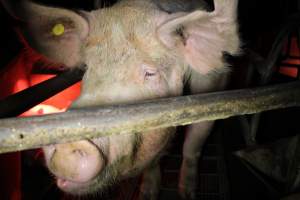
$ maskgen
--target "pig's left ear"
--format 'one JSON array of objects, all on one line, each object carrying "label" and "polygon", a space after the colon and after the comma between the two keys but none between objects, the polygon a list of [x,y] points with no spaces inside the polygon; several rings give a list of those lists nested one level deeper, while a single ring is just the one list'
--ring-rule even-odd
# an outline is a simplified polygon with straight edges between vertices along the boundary
[{"label": "pig's left ear", "polygon": [[237,4],[237,0],[215,0],[215,10],[212,12],[207,12],[202,10],[198,10],[191,13],[186,13],[179,16],[175,13],[173,18],[160,26],[157,31],[158,36],[164,45],[171,50],[175,50],[182,56],[186,63],[198,72],[202,74],[206,74],[212,71],[217,71],[224,68],[225,62],[223,59],[223,53],[226,52],[233,55],[239,53],[239,38],[237,32],[236,14]]},{"label": "pig's left ear", "polygon": [[81,64],[82,57],[81,52],[82,46],[89,32],[89,26],[87,20],[80,14],[70,10],[59,8],[45,6],[26,0],[21,0],[13,9],[14,15],[24,22],[21,28],[21,31],[31,47],[43,55],[51,61],[58,63],[64,64],[69,67],[72,67]]}]

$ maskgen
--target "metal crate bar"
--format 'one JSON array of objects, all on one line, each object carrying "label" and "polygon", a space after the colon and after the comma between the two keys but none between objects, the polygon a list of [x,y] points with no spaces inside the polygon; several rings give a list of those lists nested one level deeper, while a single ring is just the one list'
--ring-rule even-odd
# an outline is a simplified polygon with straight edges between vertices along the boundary
[{"label": "metal crate bar", "polygon": [[291,107],[300,106],[300,81],[258,88],[228,91],[171,98],[159,99],[127,105],[119,105],[103,107],[82,108],[70,110],[64,113],[34,117],[18,118],[9,118],[0,120],[0,153],[10,152],[36,148],[50,144],[70,142],[82,139],[89,139],[99,137],[108,136],[112,134],[121,134],[137,133],[165,127],[184,125],[207,120],[225,119],[232,116],[257,113],[268,110]]}]

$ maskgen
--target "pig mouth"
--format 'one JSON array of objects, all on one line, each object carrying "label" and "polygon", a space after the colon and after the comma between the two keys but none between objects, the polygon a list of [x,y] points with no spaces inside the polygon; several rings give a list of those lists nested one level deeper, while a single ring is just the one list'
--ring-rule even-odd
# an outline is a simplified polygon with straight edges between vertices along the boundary
[{"label": "pig mouth", "polygon": [[85,193],[85,192],[88,188],[90,184],[89,183],[89,182],[86,183],[76,182],[69,180],[65,180],[67,179],[57,177],[56,182],[58,188],[67,193],[74,194],[81,194]]}]

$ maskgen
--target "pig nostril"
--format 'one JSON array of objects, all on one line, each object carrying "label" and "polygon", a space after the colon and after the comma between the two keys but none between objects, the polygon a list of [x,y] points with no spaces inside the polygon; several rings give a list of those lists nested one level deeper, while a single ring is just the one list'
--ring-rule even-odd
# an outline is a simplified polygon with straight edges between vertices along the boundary
[{"label": "pig nostril", "polygon": [[80,149],[76,149],[72,151],[72,153],[80,156],[80,157],[84,157],[87,156],[87,153],[84,151]]}]

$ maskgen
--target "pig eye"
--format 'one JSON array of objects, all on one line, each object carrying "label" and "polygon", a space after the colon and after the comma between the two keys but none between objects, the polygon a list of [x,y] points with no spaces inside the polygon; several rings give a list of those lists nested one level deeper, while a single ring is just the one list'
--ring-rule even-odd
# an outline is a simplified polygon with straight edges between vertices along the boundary
[{"label": "pig eye", "polygon": [[148,77],[155,76],[157,74],[154,72],[146,72],[145,76]]},{"label": "pig eye", "polygon": [[158,72],[158,70],[154,68],[145,68],[144,71],[144,79],[146,80],[150,80],[154,78],[154,76],[155,78]]},{"label": "pig eye", "polygon": [[65,26],[63,24],[59,23],[57,24],[55,24],[52,29],[52,34],[55,36],[60,36],[64,34],[65,30]]}]

